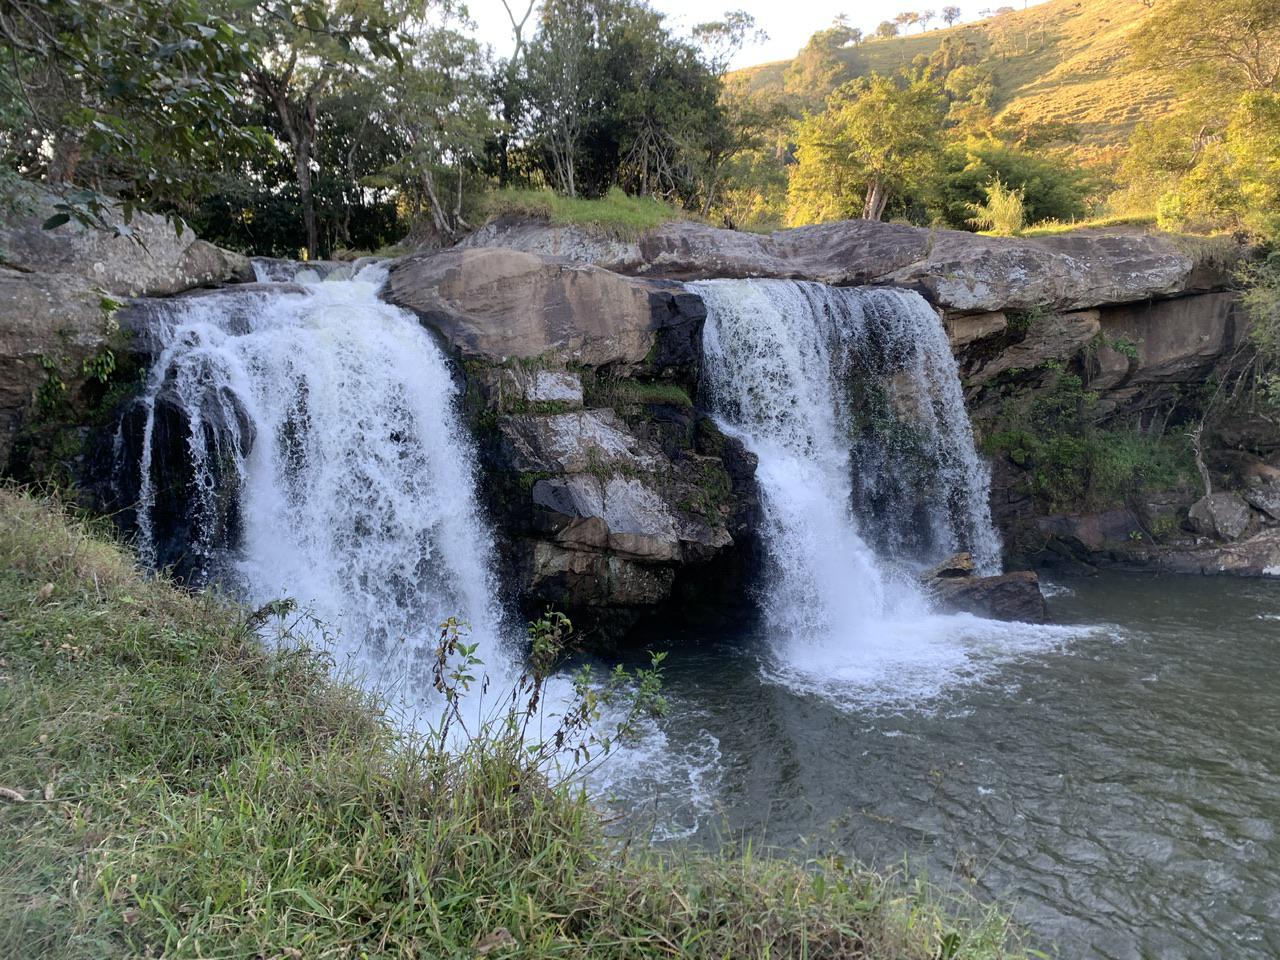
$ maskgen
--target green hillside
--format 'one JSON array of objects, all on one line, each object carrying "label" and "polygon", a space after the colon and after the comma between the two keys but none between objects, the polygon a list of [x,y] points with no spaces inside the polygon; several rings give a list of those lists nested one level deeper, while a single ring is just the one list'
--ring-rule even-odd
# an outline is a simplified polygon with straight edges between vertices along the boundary
[{"label": "green hillside", "polygon": [[[894,38],[868,41],[840,52],[856,74],[891,73],[919,56],[931,54],[947,36],[972,41],[994,73],[997,89],[996,107],[1002,112],[1015,111],[1029,121],[1071,123],[1079,133],[1081,154],[1104,156],[1125,143],[1136,122],[1166,114],[1174,104],[1174,92],[1167,81],[1132,65],[1128,38],[1154,12],[1140,0],[1053,0],[1041,5],[950,28],[911,33]],[[746,68],[732,76],[750,92],[800,98],[802,91],[785,89],[788,60]]]}]

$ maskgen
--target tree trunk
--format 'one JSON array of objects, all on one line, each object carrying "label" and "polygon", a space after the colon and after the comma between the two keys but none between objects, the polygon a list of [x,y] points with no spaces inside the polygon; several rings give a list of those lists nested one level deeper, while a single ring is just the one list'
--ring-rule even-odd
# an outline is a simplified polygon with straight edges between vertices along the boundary
[{"label": "tree trunk", "polygon": [[295,167],[305,228],[308,260],[320,257],[318,226],[312,189],[311,167],[310,162],[311,145],[308,138],[302,138],[295,150]]},{"label": "tree trunk", "polygon": [[82,141],[77,137],[71,135],[69,131],[63,130],[56,135],[53,145],[52,154],[47,171],[47,178],[51,184],[69,184],[74,182],[79,161],[82,154]]},{"label": "tree trunk", "polygon": [[887,204],[888,192],[881,180],[875,178],[868,183],[864,202],[863,219],[879,221],[882,217]]},{"label": "tree trunk", "polygon": [[448,240],[452,238],[453,232],[449,225],[448,220],[435,189],[434,179],[429,170],[424,170],[422,177],[423,186],[428,198],[433,223],[439,236],[443,240]]}]

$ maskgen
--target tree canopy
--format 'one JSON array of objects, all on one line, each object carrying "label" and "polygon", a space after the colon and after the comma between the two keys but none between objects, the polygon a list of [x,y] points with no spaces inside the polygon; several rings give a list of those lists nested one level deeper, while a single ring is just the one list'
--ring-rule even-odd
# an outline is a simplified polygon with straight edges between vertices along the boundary
[{"label": "tree canopy", "polygon": [[788,222],[794,225],[851,216],[880,220],[890,199],[923,185],[935,174],[939,151],[940,105],[934,88],[923,81],[906,82],[875,75],[852,82],[836,91],[823,112],[806,116],[796,127],[797,164],[792,168],[788,191]]}]

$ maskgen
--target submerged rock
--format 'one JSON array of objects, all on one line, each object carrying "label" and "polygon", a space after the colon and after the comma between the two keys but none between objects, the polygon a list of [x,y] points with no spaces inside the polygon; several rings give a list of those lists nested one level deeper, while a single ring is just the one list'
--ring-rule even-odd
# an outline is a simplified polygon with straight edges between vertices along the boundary
[{"label": "submerged rock", "polygon": [[920,579],[940,609],[955,612],[964,612],[991,619],[1036,623],[1043,623],[1047,618],[1047,608],[1040,588],[1037,574],[1030,571],[1020,571],[992,576],[976,576],[972,555],[960,552],[922,574]]}]

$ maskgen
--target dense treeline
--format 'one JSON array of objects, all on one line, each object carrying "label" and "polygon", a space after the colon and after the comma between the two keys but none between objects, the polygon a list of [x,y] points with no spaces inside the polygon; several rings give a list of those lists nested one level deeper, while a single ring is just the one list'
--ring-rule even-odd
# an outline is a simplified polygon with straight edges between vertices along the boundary
[{"label": "dense treeline", "polygon": [[737,12],[678,37],[657,12],[638,0],[547,0],[538,8],[511,9],[513,38],[511,56],[498,60],[469,36],[471,26],[449,0],[213,0],[6,0],[0,7],[0,39],[7,50],[0,76],[0,141],[6,177],[44,180],[65,190],[67,216],[94,217],[108,195],[177,212],[209,238],[259,252],[322,255],[338,247],[377,248],[413,229],[446,241],[465,229],[477,194],[487,185],[550,186],[566,196],[598,197],[613,187],[709,212],[726,162],[755,137],[755,121],[721,100],[721,76],[733,51],[754,29],[750,17]]},{"label": "dense treeline", "polygon": [[[618,190],[732,226],[757,229],[860,216],[1011,234],[1043,222],[1069,223],[1101,214],[1158,214],[1161,225],[1184,229],[1237,229],[1268,236],[1280,228],[1277,9],[1269,0],[1162,0],[1135,38],[1135,55],[1152,70],[1178,77],[1186,91],[1180,111],[1139,127],[1126,160],[1083,167],[1073,129],[1001,110],[993,64],[968,31],[947,31],[935,48],[885,75],[866,70],[859,53],[872,38],[843,18],[815,34],[786,70],[783,94],[754,94],[725,73],[729,60],[757,31],[751,17],[737,11],[681,34],[642,0],[508,0],[512,39],[503,57],[477,44],[462,10],[448,0],[53,0],[3,0],[0,4],[0,124],[1,178],[42,180],[60,187],[66,217],[94,218],[108,196],[176,213],[216,242],[260,253],[325,255],[337,249],[377,249],[411,234],[415,241],[449,242],[485,215],[492,188],[550,188],[566,198],[594,198]],[[905,13],[894,29],[928,21]],[[947,7],[941,20],[955,23],[961,10]]]}]

